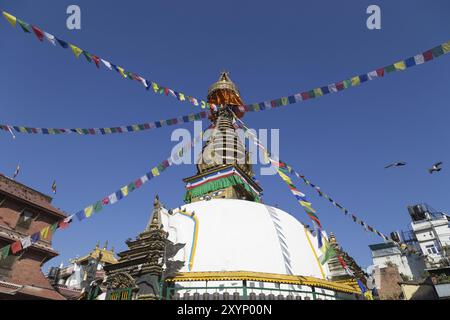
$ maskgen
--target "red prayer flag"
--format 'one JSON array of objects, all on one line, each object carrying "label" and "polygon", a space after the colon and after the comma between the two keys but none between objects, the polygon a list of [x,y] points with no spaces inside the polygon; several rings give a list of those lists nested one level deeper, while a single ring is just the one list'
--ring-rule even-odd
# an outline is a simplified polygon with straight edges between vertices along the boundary
[{"label": "red prayer flag", "polygon": [[64,220],[63,219],[60,223],[59,221],[59,228],[62,230],[66,229],[67,227],[68,229],[69,223]]},{"label": "red prayer flag", "polygon": [[138,188],[142,186],[142,182],[141,179],[139,179],[135,181],[135,185],[137,189]]},{"label": "red prayer flag", "polygon": [[384,75],[384,68],[381,68],[376,70],[378,77],[383,77]]},{"label": "red prayer flag", "polygon": [[14,242],[11,246],[11,251],[14,255],[15,254],[20,251],[22,250],[22,246],[21,241],[18,241]]},{"label": "red prayer flag", "polygon": [[37,27],[32,25],[32,29],[37,37],[40,41],[43,41],[44,37],[44,32]]},{"label": "red prayer flag", "polygon": [[433,55],[431,50],[424,52],[423,55],[425,61],[428,61],[433,59]]},{"label": "red prayer flag", "polygon": [[108,205],[109,203],[109,198],[107,197],[103,199],[102,202],[103,205]]},{"label": "red prayer flag", "polygon": [[92,55],[92,59],[96,65],[98,69],[99,67],[100,69],[100,58],[94,55]]},{"label": "red prayer flag", "polygon": [[337,83],[336,84],[337,91],[338,90],[340,91],[344,89],[344,85],[342,81],[341,81]]},{"label": "red prayer flag", "polygon": [[303,100],[307,100],[311,97],[309,97],[309,93],[308,92],[305,92],[301,93],[301,95]]},{"label": "red prayer flag", "polygon": [[346,270],[347,266],[345,262],[341,256],[339,255],[338,254],[338,259],[343,268],[345,268]]}]

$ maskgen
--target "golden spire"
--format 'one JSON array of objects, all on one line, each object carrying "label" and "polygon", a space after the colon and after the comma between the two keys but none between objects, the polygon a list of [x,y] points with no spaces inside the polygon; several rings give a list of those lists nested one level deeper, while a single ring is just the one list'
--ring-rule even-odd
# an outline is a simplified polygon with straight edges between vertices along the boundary
[{"label": "golden spire", "polygon": [[212,85],[210,87],[208,91],[208,103],[217,105],[240,106],[244,104],[240,96],[240,93],[238,88],[230,78],[229,76],[229,72],[225,71],[222,71],[219,77],[219,80]]}]

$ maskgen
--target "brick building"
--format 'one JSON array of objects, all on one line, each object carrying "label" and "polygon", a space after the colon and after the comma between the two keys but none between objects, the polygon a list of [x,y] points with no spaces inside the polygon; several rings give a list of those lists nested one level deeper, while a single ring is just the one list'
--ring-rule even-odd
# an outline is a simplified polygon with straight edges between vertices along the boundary
[{"label": "brick building", "polygon": [[[0,174],[0,248],[6,246],[33,234],[66,218],[64,213],[51,205],[52,198]],[[63,296],[55,291],[41,270],[42,265],[59,254],[52,247],[50,235],[46,240],[41,239],[24,250],[0,260],[0,300],[19,299],[39,299],[66,300]]]}]

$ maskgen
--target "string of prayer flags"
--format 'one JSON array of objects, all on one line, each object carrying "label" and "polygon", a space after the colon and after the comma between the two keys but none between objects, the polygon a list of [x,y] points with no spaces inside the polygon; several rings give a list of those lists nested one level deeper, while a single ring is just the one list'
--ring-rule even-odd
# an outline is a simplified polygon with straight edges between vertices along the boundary
[{"label": "string of prayer flags", "polygon": [[41,43],[45,37],[54,46],[58,43],[62,48],[66,49],[70,48],[76,58],[79,58],[82,53],[87,62],[90,63],[94,61],[97,68],[100,68],[100,61],[110,70],[116,70],[118,74],[120,74],[122,78],[136,81],[144,85],[147,90],[151,87],[156,94],[162,94],[176,98],[179,102],[187,101],[195,106],[199,106],[204,109],[208,108],[217,109],[217,106],[184,94],[163,86],[153,81],[148,80],[132,72],[126,70],[122,67],[112,63],[95,55],[91,54],[87,51],[75,45],[58,38],[34,25],[29,24],[2,10],[2,14],[11,26],[16,27],[17,22],[25,33],[31,33],[31,29]]},{"label": "string of prayer flags", "polygon": [[433,48],[408,58],[369,72],[364,74],[354,76],[349,79],[340,81],[327,85],[288,96],[256,103],[244,105],[239,107],[241,112],[261,111],[280,107],[298,103],[333,93],[337,93],[349,88],[358,86],[369,81],[381,78],[388,74],[399,71],[404,71],[414,66],[426,63],[450,52],[450,40]]},{"label": "string of prayer flags", "polygon": [[[421,255],[414,250],[410,249],[406,246],[402,246],[396,242],[392,239],[370,226],[360,219],[353,214],[350,214],[349,210],[344,207],[336,202],[334,200],[321,190],[321,188],[315,185],[306,179],[304,175],[297,173],[291,166],[280,160],[276,161],[270,158],[270,154],[255,135],[248,128],[241,119],[240,119],[231,111],[237,121],[248,137],[252,139],[256,146],[262,151],[265,156],[277,169],[282,168],[286,171],[294,175],[300,179],[313,188],[318,192],[319,196],[329,200],[332,204],[341,210],[346,216],[350,216],[354,222],[363,226],[367,232],[369,231],[383,238],[384,241],[391,241],[395,243],[403,252],[406,251],[410,253],[417,254]],[[310,219],[315,216],[310,215]],[[319,233],[321,228],[319,225]]]},{"label": "string of prayer flags", "polygon": [[0,249],[0,260],[6,258],[10,253],[15,254],[25,249],[23,246],[24,243],[27,248],[40,240],[47,239],[56,232],[57,229],[64,230],[72,223],[75,216],[76,216],[80,222],[86,218],[90,218],[94,213],[98,213],[102,210],[104,206],[116,203],[125,198],[132,192],[138,189],[155,177],[158,176],[169,167],[173,165],[179,158],[177,155],[180,150],[191,148],[194,144],[202,141],[204,132],[203,131],[192,140],[177,149],[175,153],[138,179],[124,186],[115,192],[80,211],[52,225],[46,227],[32,235],[27,239],[22,239],[15,242]]},{"label": "string of prayer flags", "polygon": [[68,128],[64,129],[52,128],[38,128],[19,126],[15,126],[0,124],[0,130],[6,131],[12,133],[12,130],[19,133],[30,134],[42,134],[46,135],[67,134],[90,135],[96,135],[98,134],[103,135],[121,133],[125,133],[136,132],[174,125],[191,122],[209,117],[207,111],[203,111],[198,113],[170,119],[163,120],[140,124],[129,125],[117,127],[91,128]]},{"label": "string of prayer flags", "polygon": [[284,173],[282,168],[278,166],[277,171],[278,175],[280,176],[283,181],[287,184],[291,192],[297,200],[314,224],[321,228],[321,224],[319,219],[317,215],[316,216],[316,211],[312,208],[312,204],[306,199],[306,196],[297,189],[290,178]]}]

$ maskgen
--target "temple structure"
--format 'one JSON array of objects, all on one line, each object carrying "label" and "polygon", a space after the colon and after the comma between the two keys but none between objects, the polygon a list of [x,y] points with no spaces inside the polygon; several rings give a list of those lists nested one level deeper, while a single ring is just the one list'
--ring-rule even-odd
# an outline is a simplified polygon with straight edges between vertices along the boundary
[{"label": "temple structure", "polygon": [[248,160],[249,156],[236,131],[234,115],[242,117],[239,107],[243,104],[239,91],[226,72],[208,90],[208,101],[218,106],[211,111],[212,131],[199,157],[196,175],[184,179],[186,186],[185,204],[173,209],[167,209],[156,197],[152,214],[146,229],[134,239],[126,242],[129,249],[120,253],[118,263],[106,266],[107,278],[107,299],[182,299],[186,300],[211,299],[248,299],[252,300],[265,299],[311,300],[316,299],[361,299],[361,292],[355,280],[349,277],[339,278],[331,271],[328,262],[322,265],[318,258],[322,255],[316,235],[290,214],[278,208],[263,204],[261,200],[263,190],[255,180],[253,170]]},{"label": "temple structure", "polygon": [[[70,264],[65,267],[61,263],[60,267],[51,267],[48,273],[47,277],[55,289],[68,300],[77,300],[88,294],[91,288],[91,283],[101,284],[104,282],[106,275],[103,267],[117,263],[117,259],[114,252],[114,248],[108,249],[108,244],[107,241],[101,249],[99,242],[96,247],[87,254],[70,260]],[[101,290],[99,285],[95,297],[100,296],[101,294],[106,292],[106,289]]]}]

